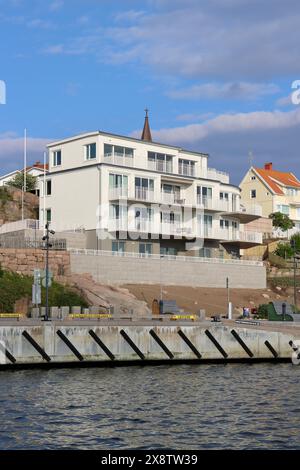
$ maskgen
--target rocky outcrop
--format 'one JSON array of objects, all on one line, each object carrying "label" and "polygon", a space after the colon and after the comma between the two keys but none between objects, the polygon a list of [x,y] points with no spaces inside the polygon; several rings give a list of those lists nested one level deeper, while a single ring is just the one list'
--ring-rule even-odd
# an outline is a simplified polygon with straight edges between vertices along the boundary
[{"label": "rocky outcrop", "polygon": [[80,292],[86,299],[89,304],[95,306],[107,309],[112,305],[114,308],[114,312],[121,315],[125,315],[130,313],[133,311],[136,316],[144,317],[150,315],[150,310],[148,307],[146,302],[137,299],[128,289],[114,286],[105,285],[95,282],[91,276],[87,274],[76,275],[74,274],[68,278],[68,284]]},{"label": "rocky outcrop", "polygon": [[[22,191],[18,189],[6,186],[8,187],[0,187],[0,225],[8,222],[12,222],[20,220],[22,216]],[[24,193],[24,219],[37,219],[38,215],[39,199],[36,195],[29,193]]]}]

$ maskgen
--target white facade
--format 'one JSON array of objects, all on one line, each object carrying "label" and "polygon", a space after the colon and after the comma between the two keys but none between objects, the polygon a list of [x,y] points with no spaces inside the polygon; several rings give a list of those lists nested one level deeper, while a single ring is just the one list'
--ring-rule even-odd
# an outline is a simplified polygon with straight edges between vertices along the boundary
[{"label": "white facade", "polygon": [[[40,220],[43,225],[49,219],[53,228],[60,231],[65,230],[85,229],[90,235],[88,247],[93,248],[132,251],[143,250],[147,253],[164,253],[179,254],[186,251],[189,239],[196,238],[204,239],[204,249],[222,250],[237,253],[240,248],[262,243],[261,235],[251,232],[244,232],[242,224],[259,217],[261,213],[259,206],[241,205],[239,188],[230,184],[228,174],[207,167],[208,155],[184,150],[180,148],[99,132],[95,132],[52,143],[48,146],[49,152],[49,173],[46,179],[46,191],[44,191],[44,179],[40,177]],[[99,207],[103,208],[101,216],[102,240],[96,240],[96,230],[99,225]],[[120,232],[126,232],[124,239],[120,236]],[[103,236],[104,233],[111,236],[109,240]]]}]

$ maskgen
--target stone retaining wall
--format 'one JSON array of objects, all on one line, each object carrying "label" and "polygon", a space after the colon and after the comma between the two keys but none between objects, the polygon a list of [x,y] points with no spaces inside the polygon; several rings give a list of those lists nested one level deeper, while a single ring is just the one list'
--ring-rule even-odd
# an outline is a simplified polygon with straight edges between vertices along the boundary
[{"label": "stone retaining wall", "polygon": [[[22,274],[27,275],[33,275],[33,270],[36,268],[45,269],[45,257],[46,253],[44,250],[26,249],[5,249],[0,247],[0,263],[2,268]],[[70,256],[68,252],[62,251],[49,251],[49,267],[55,277],[62,276],[66,276],[70,275]]]}]

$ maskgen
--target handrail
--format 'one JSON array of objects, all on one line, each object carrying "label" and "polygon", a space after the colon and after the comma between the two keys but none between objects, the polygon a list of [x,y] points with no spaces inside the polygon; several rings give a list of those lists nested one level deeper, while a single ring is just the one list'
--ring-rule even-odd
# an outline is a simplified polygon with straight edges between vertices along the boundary
[{"label": "handrail", "polygon": [[151,260],[171,261],[190,262],[199,263],[222,264],[233,264],[240,265],[259,266],[263,266],[263,261],[245,260],[232,259],[218,258],[207,258],[195,256],[186,256],[150,254],[137,253],[131,252],[116,252],[101,250],[84,249],[68,248],[68,252],[77,255],[102,256],[113,256],[129,258],[135,258]]}]

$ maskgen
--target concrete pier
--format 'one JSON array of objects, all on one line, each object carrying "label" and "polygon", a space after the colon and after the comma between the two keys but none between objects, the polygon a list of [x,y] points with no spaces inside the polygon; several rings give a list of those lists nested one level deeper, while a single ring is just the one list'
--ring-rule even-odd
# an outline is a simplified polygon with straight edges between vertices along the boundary
[{"label": "concrete pier", "polygon": [[300,340],[300,328],[287,326],[258,325],[250,326],[229,321],[217,324],[206,322],[175,322],[170,321],[159,324],[152,321],[104,320],[99,321],[75,320],[44,322],[37,320],[21,320],[14,323],[6,321],[0,321],[0,362],[2,367],[40,365],[55,366],[62,365],[107,364],[116,365],[128,362],[143,363],[158,361],[162,362],[195,361],[199,362],[216,361],[269,361],[291,360],[295,343]]}]

